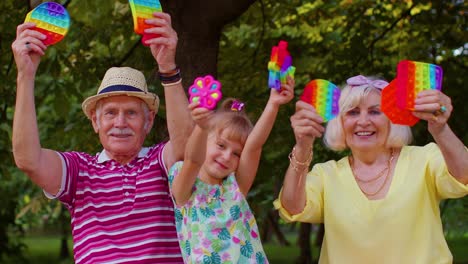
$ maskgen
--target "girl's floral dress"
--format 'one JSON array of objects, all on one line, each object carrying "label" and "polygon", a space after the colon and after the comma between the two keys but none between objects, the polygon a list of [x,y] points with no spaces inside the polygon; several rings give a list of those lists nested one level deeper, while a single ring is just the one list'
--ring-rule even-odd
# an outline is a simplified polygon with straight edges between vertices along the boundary
[{"label": "girl's floral dress", "polygon": [[[211,185],[203,182],[197,178],[194,186],[192,195],[187,203],[180,207],[175,204],[175,216],[179,242],[185,263],[221,264],[230,263],[268,263],[267,259],[262,246],[257,225],[254,217],[245,198],[239,189],[234,174],[230,174],[221,185]],[[172,188],[173,177],[177,177],[182,166],[183,162],[176,162],[169,171],[169,183]]]}]

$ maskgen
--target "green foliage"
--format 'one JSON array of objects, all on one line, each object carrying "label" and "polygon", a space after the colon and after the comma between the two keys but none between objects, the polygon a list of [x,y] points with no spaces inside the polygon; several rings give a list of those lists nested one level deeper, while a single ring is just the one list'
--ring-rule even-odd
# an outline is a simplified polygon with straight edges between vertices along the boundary
[{"label": "green foliage", "polygon": [[[333,0],[329,1],[257,0],[243,16],[224,28],[220,44],[218,71],[225,95],[240,98],[246,102],[247,110],[254,120],[259,116],[268,98],[267,79],[267,64],[272,46],[282,39],[287,40],[296,68],[296,95],[300,94],[304,86],[312,79],[323,78],[340,85],[349,77],[357,74],[380,75],[389,80],[394,79],[397,61],[408,59],[440,64],[444,70],[443,90],[453,99],[454,110],[450,122],[451,127],[464,143],[468,143],[468,108],[463,107],[467,92],[467,79],[466,8],[463,1],[435,1]],[[70,31],[63,41],[49,48],[41,63],[36,82],[36,105],[42,145],[47,148],[59,150],[77,150],[93,153],[101,150],[98,139],[81,109],[82,100],[95,92],[106,69],[112,66],[131,66],[142,70],[149,78],[151,89],[161,95],[161,87],[154,84],[154,61],[148,50],[139,43],[139,37],[133,32],[131,15],[126,0],[108,1],[67,1],[72,23]],[[22,245],[15,239],[22,231],[42,222],[42,216],[57,220],[60,209],[55,202],[49,202],[43,198],[42,192],[32,185],[26,177],[15,168],[11,148],[11,129],[14,107],[16,73],[10,46],[15,37],[16,26],[23,21],[28,9],[28,1],[0,1],[0,7],[4,15],[0,17],[0,79],[2,83],[0,90],[0,196],[3,206],[0,212],[0,254],[18,252]],[[258,176],[249,198],[261,226],[263,216],[271,209],[282,182],[284,172],[289,162],[287,158],[294,141],[288,118],[295,111],[292,103],[282,108],[263,153]],[[448,230],[466,230],[468,205],[465,198],[448,204],[444,218]],[[164,127],[165,110],[163,101],[152,133],[148,139],[148,144],[165,138]],[[343,154],[326,151],[321,143],[316,143],[314,163],[339,158]],[[426,125],[422,122],[414,127],[415,144],[422,145],[432,140],[426,129]],[[191,44],[185,39],[180,39],[182,48]],[[195,65],[180,65],[189,69]]]}]

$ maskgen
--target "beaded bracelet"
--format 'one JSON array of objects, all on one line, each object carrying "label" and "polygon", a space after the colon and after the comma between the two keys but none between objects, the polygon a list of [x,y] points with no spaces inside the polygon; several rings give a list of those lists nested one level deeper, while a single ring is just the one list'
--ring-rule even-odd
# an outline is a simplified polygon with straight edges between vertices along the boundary
[{"label": "beaded bracelet", "polygon": [[[296,149],[294,146],[293,149],[291,152],[288,156],[291,165],[296,172],[301,172],[309,167],[313,157],[313,152],[311,149],[310,154],[310,155],[306,161],[302,162],[298,161],[294,153],[295,153]],[[302,171],[301,169],[302,166]]]}]

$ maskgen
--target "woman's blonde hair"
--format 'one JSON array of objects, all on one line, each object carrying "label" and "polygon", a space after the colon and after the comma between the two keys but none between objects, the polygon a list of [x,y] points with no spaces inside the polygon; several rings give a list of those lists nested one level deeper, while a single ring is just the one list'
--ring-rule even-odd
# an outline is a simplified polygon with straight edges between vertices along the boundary
[{"label": "woman's blonde hair", "polygon": [[[218,136],[225,132],[228,139],[231,140],[236,141],[244,145],[246,141],[248,136],[253,129],[253,125],[246,113],[243,106],[243,103],[233,98],[226,98],[223,102],[217,111],[212,121],[212,132],[214,132],[216,136]],[[238,107],[240,103],[242,106]]]},{"label": "woman's blonde hair", "polygon": [[[346,85],[343,89],[339,101],[339,113],[337,117],[329,121],[326,127],[324,138],[324,144],[334,151],[341,151],[347,149],[348,147],[346,143],[345,134],[342,123],[343,115],[352,109],[359,105],[359,103],[367,98],[370,93],[375,92],[381,95],[381,89],[375,87],[370,84],[356,86]],[[409,144],[412,140],[412,134],[409,126],[393,124],[389,119],[390,125],[390,131],[386,141],[386,146],[389,148],[398,148]],[[369,80],[375,80],[378,78],[372,77],[365,77]]]}]

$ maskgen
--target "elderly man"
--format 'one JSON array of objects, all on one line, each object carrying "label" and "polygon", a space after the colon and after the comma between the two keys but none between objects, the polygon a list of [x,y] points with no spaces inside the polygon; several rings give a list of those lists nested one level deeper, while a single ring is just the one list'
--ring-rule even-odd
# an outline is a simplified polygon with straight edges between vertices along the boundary
[{"label": "elderly man", "polygon": [[174,162],[183,158],[185,144],[192,128],[192,121],[187,108],[187,99],[180,81],[180,73],[175,63],[175,52],[178,36],[171,26],[170,15],[158,12],[146,22],[155,26],[147,31],[161,36],[148,41],[153,56],[158,64],[160,77],[164,87],[167,107],[167,122],[170,140],[148,148],[142,147],[146,135],[150,132],[159,103],[158,96],[147,91],[146,81],[142,73],[131,68],[111,68],[106,73],[96,95],[88,98],[82,104],[83,110],[92,123],[103,147],[103,151],[95,155],[78,152],[59,152],[42,148],[39,139],[34,100],[34,80],[39,63],[47,48],[42,42],[44,35],[32,29],[35,24],[27,23],[17,26],[17,37],[12,46],[18,70],[16,108],[13,127],[13,151],[16,164],[23,171],[51,198],[58,198],[70,210],[74,248],[75,263],[182,263],[174,222],[173,206],[169,195],[166,171]]}]

